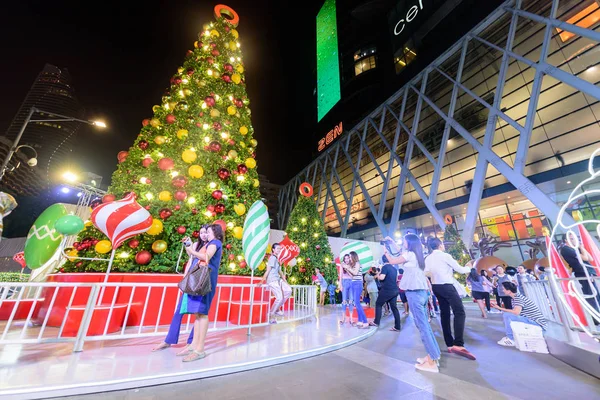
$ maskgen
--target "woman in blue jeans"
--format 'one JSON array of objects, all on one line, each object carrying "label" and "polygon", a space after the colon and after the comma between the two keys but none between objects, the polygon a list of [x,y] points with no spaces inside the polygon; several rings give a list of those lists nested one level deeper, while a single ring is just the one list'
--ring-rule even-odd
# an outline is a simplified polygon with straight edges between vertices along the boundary
[{"label": "woman in blue jeans", "polygon": [[439,372],[439,361],[441,354],[439,346],[436,340],[428,320],[427,311],[427,307],[429,299],[428,291],[431,290],[429,282],[424,273],[425,264],[420,240],[415,234],[407,234],[404,238],[403,246],[405,251],[401,256],[394,257],[385,250],[385,255],[391,264],[402,264],[403,274],[399,289],[405,291],[409,306],[416,326],[420,333],[421,339],[428,354],[422,358],[417,358],[416,369],[428,372]]},{"label": "woman in blue jeans", "polygon": [[353,312],[354,310],[352,292],[352,275],[346,270],[349,268],[350,260],[350,254],[343,255],[343,260],[341,263],[341,281],[340,288],[342,292],[342,306],[343,316],[340,325],[343,325],[346,321],[346,312],[349,311],[349,322],[351,326],[353,323]]},{"label": "woman in blue jeans", "polygon": [[360,300],[363,289],[363,278],[361,269],[361,265],[359,262],[359,258],[357,253],[353,251],[349,253],[350,259],[349,265],[342,264],[343,268],[352,276],[351,286],[352,290],[352,295],[357,312],[358,320],[357,327],[361,329],[369,329],[368,322]]}]

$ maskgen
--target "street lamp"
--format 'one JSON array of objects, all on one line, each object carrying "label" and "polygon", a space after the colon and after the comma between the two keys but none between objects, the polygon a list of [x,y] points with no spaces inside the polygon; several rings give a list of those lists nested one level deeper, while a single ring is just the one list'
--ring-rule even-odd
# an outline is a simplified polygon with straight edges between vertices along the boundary
[{"label": "street lamp", "polygon": [[[19,143],[24,132],[27,126],[30,122],[67,122],[74,121],[84,123],[102,128],[106,128],[106,124],[102,121],[92,121],[75,118],[41,110],[34,107],[31,107],[26,119],[11,147],[7,155],[0,168],[0,181],[3,179],[8,165],[14,154],[22,147],[27,147],[33,149],[31,146],[25,145],[19,146]],[[48,114],[52,118],[44,119],[32,119],[33,113],[41,113]],[[37,165],[37,151],[36,156],[28,161],[28,165],[33,166]]]}]

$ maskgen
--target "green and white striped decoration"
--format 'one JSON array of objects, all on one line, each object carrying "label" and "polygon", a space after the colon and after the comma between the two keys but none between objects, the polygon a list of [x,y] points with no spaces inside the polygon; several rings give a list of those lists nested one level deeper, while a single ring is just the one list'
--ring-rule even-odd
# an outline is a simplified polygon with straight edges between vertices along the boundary
[{"label": "green and white striped decoration", "polygon": [[363,273],[367,271],[371,266],[374,260],[373,254],[370,248],[367,244],[356,241],[351,242],[347,242],[342,248],[340,256],[340,260],[343,260],[344,256],[349,253],[353,251],[357,253],[362,269]]},{"label": "green and white striped decoration", "polygon": [[250,208],[248,212],[244,223],[242,244],[245,258],[247,264],[253,271],[257,268],[263,260],[267,249],[270,231],[270,222],[267,208],[263,202],[258,199]]}]

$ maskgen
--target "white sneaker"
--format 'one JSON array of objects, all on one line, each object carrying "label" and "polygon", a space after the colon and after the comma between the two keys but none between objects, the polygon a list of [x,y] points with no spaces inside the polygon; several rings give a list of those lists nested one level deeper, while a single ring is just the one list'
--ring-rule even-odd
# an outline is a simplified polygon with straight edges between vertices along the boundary
[{"label": "white sneaker", "polygon": [[514,341],[508,338],[509,337],[504,337],[496,343],[499,344],[499,345],[509,347],[514,347],[515,345]]},{"label": "white sneaker", "polygon": [[275,312],[274,314],[278,316],[284,316],[284,312],[280,310],[280,311]]},{"label": "white sneaker", "polygon": [[436,373],[439,373],[439,369],[436,363],[433,367],[427,366],[429,365],[422,363],[424,364],[415,364],[415,368],[421,371]]}]

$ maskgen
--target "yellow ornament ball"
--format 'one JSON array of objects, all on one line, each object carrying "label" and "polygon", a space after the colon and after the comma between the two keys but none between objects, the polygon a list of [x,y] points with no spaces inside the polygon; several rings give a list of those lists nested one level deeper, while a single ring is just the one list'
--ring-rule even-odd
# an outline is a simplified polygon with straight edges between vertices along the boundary
[{"label": "yellow ornament ball", "polygon": [[261,271],[265,270],[266,266],[264,261],[260,263],[258,267],[259,270]]},{"label": "yellow ornament ball", "polygon": [[256,165],[256,160],[252,158],[247,158],[245,162],[245,164],[248,168],[253,169],[255,168],[257,164]]},{"label": "yellow ornament ball", "polygon": [[165,143],[166,141],[166,137],[164,136],[157,136],[154,138],[154,142],[159,145],[161,145]]},{"label": "yellow ornament ball", "polygon": [[86,221],[84,224],[85,227],[87,228],[92,226],[94,224],[90,221]]},{"label": "yellow ornament ball", "polygon": [[257,140],[253,139],[250,141],[250,142],[253,147],[256,147],[258,143]]},{"label": "yellow ornament ball", "polygon": [[160,253],[164,253],[167,249],[167,242],[163,240],[158,240],[154,242],[153,241],[152,248],[153,252],[160,254]]},{"label": "yellow ornament ball", "polygon": [[246,208],[244,204],[240,203],[234,205],[234,209],[237,215],[240,216],[244,215],[246,212]]},{"label": "yellow ornament ball", "polygon": [[153,118],[150,120],[150,124],[151,126],[156,128],[156,127],[160,126],[160,122],[157,118]]},{"label": "yellow ornament ball", "polygon": [[177,107],[177,102],[169,102],[168,105],[169,109],[171,110],[175,109],[176,105]]},{"label": "yellow ornament ball", "polygon": [[104,254],[109,252],[112,250],[112,246],[109,240],[103,240],[99,242],[95,245],[95,249],[97,253]]},{"label": "yellow ornament ball", "polygon": [[236,84],[239,84],[241,81],[241,76],[239,74],[235,73],[231,76],[231,80]]},{"label": "yellow ornament ball", "polygon": [[230,32],[236,39],[239,38],[239,34],[237,30],[236,29],[232,29]]},{"label": "yellow ornament ball", "polygon": [[246,143],[242,142],[239,143],[240,147],[245,148],[246,147]]},{"label": "yellow ornament ball", "polygon": [[172,198],[172,196],[170,192],[165,190],[166,191],[161,191],[159,194],[159,200],[162,201],[166,202],[171,200]]},{"label": "yellow ornament ball", "polygon": [[232,50],[236,50],[237,48],[237,46],[235,42],[231,41],[230,43],[229,41],[229,48]]},{"label": "yellow ornament ball", "polygon": [[210,114],[211,117],[216,118],[220,116],[220,112],[216,109],[212,108],[214,109],[211,109]]},{"label": "yellow ornament ball", "polygon": [[228,114],[231,115],[235,115],[237,111],[236,107],[232,105],[230,106],[228,106],[227,111]]},{"label": "yellow ornament ball", "polygon": [[210,35],[214,37],[219,37],[220,35],[218,31],[214,29],[210,31]]},{"label": "yellow ornament ball", "polygon": [[202,177],[204,173],[204,171],[202,167],[198,165],[193,165],[188,168],[188,175],[193,178],[195,178],[197,179]]},{"label": "yellow ornament ball", "polygon": [[253,182],[253,186],[255,187],[259,187],[260,185],[260,183],[258,179],[254,179]]},{"label": "yellow ornament ball", "polygon": [[73,261],[78,254],[78,252],[77,250],[72,248],[64,253],[67,255],[67,259],[70,261]]},{"label": "yellow ornament ball", "polygon": [[241,240],[243,236],[243,228],[238,226],[237,226],[233,228],[233,235],[236,239]]},{"label": "yellow ornament ball", "polygon": [[228,157],[231,159],[235,159],[238,155],[237,151],[233,150],[230,150],[228,153]]},{"label": "yellow ornament ball", "polygon": [[241,74],[242,73],[244,72],[244,68],[243,65],[239,64],[238,66],[237,64],[236,71]]},{"label": "yellow ornament ball", "polygon": [[245,135],[248,133],[248,128],[245,126],[241,126],[239,129],[240,134]]},{"label": "yellow ornament ball", "polygon": [[183,73],[184,69],[183,67],[180,67],[177,69],[178,73]]},{"label": "yellow ornament ball", "polygon": [[184,97],[188,97],[192,95],[192,91],[189,89],[183,89],[183,91]]},{"label": "yellow ornament ball", "polygon": [[181,129],[177,131],[177,138],[181,140],[182,140],[188,137],[188,130],[184,129]]},{"label": "yellow ornament ball", "polygon": [[221,75],[220,76],[220,72],[217,71],[213,71],[213,77],[217,79],[219,79]]},{"label": "yellow ornament ball", "polygon": [[196,152],[188,149],[189,150],[184,150],[182,153],[182,157],[183,161],[187,163],[191,163],[196,160],[197,156]]},{"label": "yellow ornament ball", "polygon": [[157,235],[163,231],[163,224],[161,220],[157,219],[153,219],[152,224],[150,228],[146,233],[153,236]]},{"label": "yellow ornament ball", "polygon": [[200,42],[196,41],[194,43],[194,48],[199,48],[199,43]]}]

